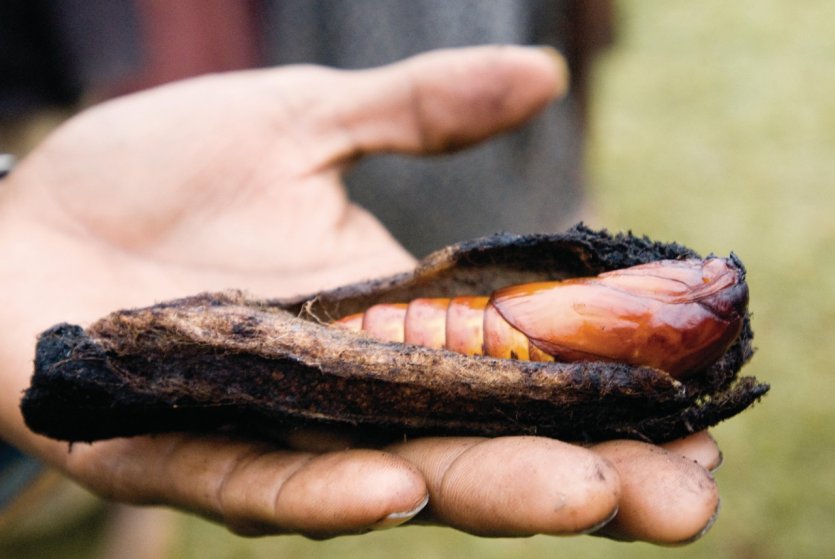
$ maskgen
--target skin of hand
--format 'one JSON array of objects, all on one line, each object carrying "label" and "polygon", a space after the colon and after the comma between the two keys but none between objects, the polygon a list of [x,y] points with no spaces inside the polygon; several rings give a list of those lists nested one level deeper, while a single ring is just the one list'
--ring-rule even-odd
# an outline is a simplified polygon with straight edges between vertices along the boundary
[{"label": "skin of hand", "polygon": [[86,324],[111,311],[204,291],[243,288],[263,296],[287,296],[408,269],[414,262],[373,217],[347,200],[340,175],[357,157],[380,152],[435,154],[459,149],[524,123],[566,89],[567,75],[561,58],[546,49],[490,46],[428,53],[384,68],[347,72],[306,65],[201,77],[101,104],[68,121],[23,161],[0,186],[0,304],[3,335],[0,341],[0,436],[44,460],[105,497],[135,504],[163,504],[201,514],[245,535],[299,532],[317,538],[398,525],[421,513],[414,521],[446,525],[479,535],[512,536],[593,532],[620,539],[673,543],[696,539],[711,522],[718,505],[718,492],[709,471],[719,463],[719,450],[708,434],[698,434],[664,448],[631,441],[612,441],[588,448],[539,437],[413,439],[384,448],[360,448],[339,432],[293,432],[280,445],[180,433],[68,446],[30,433],[24,425],[17,405],[29,378],[36,335],[58,321]]}]

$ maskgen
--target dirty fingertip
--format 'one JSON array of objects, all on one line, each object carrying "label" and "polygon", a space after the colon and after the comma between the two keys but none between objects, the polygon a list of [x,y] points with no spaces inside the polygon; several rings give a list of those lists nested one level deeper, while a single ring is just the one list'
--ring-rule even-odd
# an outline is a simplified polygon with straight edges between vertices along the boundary
[{"label": "dirty fingertip", "polygon": [[719,493],[714,479],[706,469],[690,458],[652,445],[635,441],[613,441],[595,446],[595,451],[611,460],[621,475],[623,494],[620,501],[620,511],[613,521],[601,530],[600,534],[619,540],[641,540],[663,545],[678,545],[698,539],[713,525],[719,506]]}]

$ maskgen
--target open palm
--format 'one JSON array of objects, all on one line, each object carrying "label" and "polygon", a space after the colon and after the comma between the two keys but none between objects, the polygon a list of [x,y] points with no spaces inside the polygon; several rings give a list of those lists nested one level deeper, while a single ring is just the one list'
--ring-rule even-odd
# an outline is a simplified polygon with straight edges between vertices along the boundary
[{"label": "open palm", "polygon": [[[199,512],[242,533],[300,532],[320,537],[403,523],[429,504],[420,518],[488,536],[583,532],[600,527],[621,511],[605,530],[614,537],[680,542],[699,534],[715,513],[719,495],[707,470],[718,462],[718,450],[706,434],[678,443],[673,453],[639,443],[620,441],[589,449],[537,437],[421,439],[378,450],[350,448],[350,440],[336,433],[295,433],[281,446],[179,434],[116,440],[71,448],[33,435],[24,428],[15,401],[29,378],[34,335],[58,321],[88,322],[112,310],[205,291],[239,287],[265,297],[295,295],[408,268],[413,260],[371,215],[348,201],[340,173],[356,158],[375,152],[437,153],[460,148],[522,123],[565,88],[565,73],[552,55],[530,49],[491,47],[433,53],[380,69],[349,73],[314,67],[295,67],[203,77],[103,104],[72,119],[48,139],[15,170],[0,193],[0,242],[4,338],[0,342],[3,390],[0,400],[3,437],[42,457],[105,496],[133,503],[161,503]],[[652,471],[680,515],[655,507],[645,471]]]}]

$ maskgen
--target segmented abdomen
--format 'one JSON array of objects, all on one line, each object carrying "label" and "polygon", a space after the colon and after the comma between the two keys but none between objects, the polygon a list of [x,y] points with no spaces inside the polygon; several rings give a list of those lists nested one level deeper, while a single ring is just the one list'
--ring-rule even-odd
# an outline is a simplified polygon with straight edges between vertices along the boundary
[{"label": "segmented abdomen", "polygon": [[339,327],[362,331],[382,341],[403,342],[435,348],[444,348],[466,354],[538,361],[579,361],[602,360],[657,367],[680,379],[711,364],[725,351],[739,333],[746,312],[748,293],[743,270],[731,259],[711,258],[706,260],[659,261],[605,273],[595,277],[526,284],[502,288],[487,296],[444,298],[419,298],[408,303],[374,305],[362,313],[346,317],[336,322]]}]

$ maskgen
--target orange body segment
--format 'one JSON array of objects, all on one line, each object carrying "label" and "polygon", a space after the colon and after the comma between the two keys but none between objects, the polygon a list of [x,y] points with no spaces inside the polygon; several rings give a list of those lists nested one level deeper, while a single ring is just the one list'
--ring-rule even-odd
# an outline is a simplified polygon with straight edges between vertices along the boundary
[{"label": "orange body segment", "polygon": [[445,347],[450,350],[467,355],[484,355],[484,313],[489,297],[458,297],[451,300],[448,309],[446,318]]},{"label": "orange body segment", "polygon": [[398,342],[403,343],[405,339],[404,325],[407,308],[407,304],[388,304],[386,305],[376,305],[370,308],[362,314],[362,330],[369,335],[382,341]]},{"label": "orange body segment", "polygon": [[530,360],[530,341],[528,337],[505,320],[492,304],[488,304],[484,314],[484,346],[486,354],[494,357],[511,359]]},{"label": "orange body segment", "polygon": [[450,300],[446,298],[419,298],[409,302],[404,321],[405,329],[405,342],[417,345],[439,349],[444,348],[446,341],[446,316]]}]

